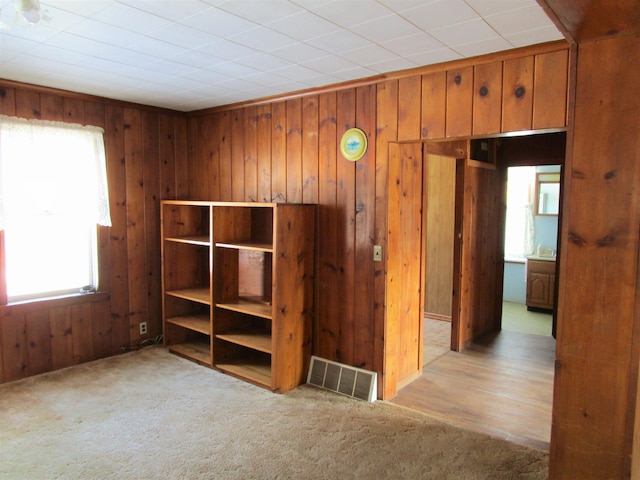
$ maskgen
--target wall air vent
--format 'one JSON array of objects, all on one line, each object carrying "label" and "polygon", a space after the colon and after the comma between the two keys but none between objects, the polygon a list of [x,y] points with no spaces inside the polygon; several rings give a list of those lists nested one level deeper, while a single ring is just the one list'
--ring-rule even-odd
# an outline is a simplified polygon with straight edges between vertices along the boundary
[{"label": "wall air vent", "polygon": [[377,373],[327,360],[316,356],[312,356],[307,379],[307,383],[313,385],[337,392],[344,395],[371,402],[375,401],[377,397]]}]

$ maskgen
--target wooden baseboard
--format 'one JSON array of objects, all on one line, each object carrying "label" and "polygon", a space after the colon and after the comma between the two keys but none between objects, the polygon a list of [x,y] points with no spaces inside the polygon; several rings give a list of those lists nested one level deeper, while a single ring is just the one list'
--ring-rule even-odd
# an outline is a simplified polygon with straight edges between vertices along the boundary
[{"label": "wooden baseboard", "polygon": [[402,379],[398,381],[397,386],[397,390],[399,391],[400,390],[411,383],[422,375],[422,370],[420,369],[408,375]]},{"label": "wooden baseboard", "polygon": [[424,318],[426,318],[434,320],[446,321],[451,322],[451,316],[444,315],[426,312],[424,314]]}]

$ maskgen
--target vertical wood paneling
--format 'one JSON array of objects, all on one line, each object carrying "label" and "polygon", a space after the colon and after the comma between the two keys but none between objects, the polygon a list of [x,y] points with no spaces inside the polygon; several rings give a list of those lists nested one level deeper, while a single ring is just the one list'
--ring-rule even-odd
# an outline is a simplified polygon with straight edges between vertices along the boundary
[{"label": "vertical wood paneling", "polygon": [[385,277],[386,285],[385,293],[386,319],[384,326],[385,349],[384,360],[384,393],[386,399],[395,396],[400,378],[400,364],[402,355],[400,350],[404,347],[400,344],[402,309],[401,297],[402,281],[402,194],[402,144],[392,143],[389,146],[388,169],[388,200],[387,222],[387,249],[395,254],[387,256]]},{"label": "vertical wood paneling", "polygon": [[72,334],[71,337],[73,357],[73,364],[83,363],[94,359],[93,350],[93,337],[92,312],[90,303],[83,303],[69,307]]},{"label": "vertical wood paneling", "polygon": [[84,124],[84,102],[82,99],[65,97],[63,98],[64,120],[66,122],[73,123]]},{"label": "vertical wood paneling", "polygon": [[[144,238],[146,293],[146,304],[142,316],[143,322],[148,318],[161,318],[161,264],[160,245],[158,241],[160,237],[160,223],[159,219],[160,213],[159,202],[161,198],[160,176],[161,166],[159,148],[159,119],[157,114],[149,112],[144,112],[142,117],[143,137],[143,171],[144,203]],[[155,337],[161,333],[160,325],[156,322],[151,322],[147,325],[149,337]],[[139,328],[133,325],[132,340],[139,338]]]},{"label": "vertical wood paneling", "polygon": [[49,312],[49,317],[51,337],[51,345],[52,365],[54,369],[63,368],[74,364],[71,312],[69,306],[51,308]]},{"label": "vertical wood paneling", "polygon": [[399,381],[403,380],[417,371],[420,367],[418,361],[419,337],[421,322],[420,302],[422,289],[421,276],[422,206],[422,186],[423,182],[422,165],[422,144],[415,144],[404,145],[402,169],[403,182],[401,239],[402,245],[402,276],[401,301],[403,318],[400,333],[400,348],[403,352],[399,360]]},{"label": "vertical wood paneling", "polygon": [[272,133],[271,146],[272,144],[271,179],[272,183],[271,188],[272,192],[271,201],[276,202],[286,202],[287,184],[287,163],[286,154],[287,150],[286,123],[286,102],[279,102],[272,105]]},{"label": "vertical wood paneling", "polygon": [[318,95],[302,98],[302,182],[303,186],[302,199],[302,203],[318,203],[318,124],[319,120],[318,113]]},{"label": "vertical wood paneling", "polygon": [[[341,154],[337,156],[336,180],[337,184],[336,197],[336,206],[338,214],[337,225],[337,244],[338,292],[353,292],[355,275],[355,254],[354,250],[355,228],[355,163],[344,159]],[[338,359],[349,364],[353,364],[355,322],[354,317],[355,300],[352,295],[343,295],[339,306],[340,332],[338,340]],[[348,89],[337,93],[337,143],[345,131],[355,126],[355,89]]]},{"label": "vertical wood paneling", "polygon": [[232,197],[232,120],[231,116],[233,112],[222,112],[220,119],[219,142],[218,146],[219,154],[219,200],[224,201],[231,201]]},{"label": "vertical wood paneling", "polygon": [[270,105],[262,105],[257,107],[257,149],[258,197],[259,201],[266,202],[270,202],[272,197],[271,190],[271,109]]},{"label": "vertical wood paneling", "polygon": [[473,112],[473,135],[480,135],[500,132],[501,124],[502,84],[502,62],[495,62],[493,63],[474,66]]},{"label": "vertical wood paneling", "polygon": [[26,313],[25,317],[26,323],[26,339],[28,339],[27,362],[28,375],[34,375],[50,371],[52,370],[51,333],[49,319],[49,315],[47,310],[38,310],[38,311]]},{"label": "vertical wood paneling", "polygon": [[246,109],[237,109],[232,112],[231,153],[232,161],[231,165],[232,175],[232,192],[231,201],[245,201],[245,195],[244,187],[245,179],[244,127],[244,117]]},{"label": "vertical wood paneling", "polygon": [[[189,117],[186,122],[186,127],[187,131],[185,140],[186,146],[180,168],[176,171],[178,193],[177,198],[182,199],[196,198],[195,179],[200,177],[193,173],[200,170],[198,169],[200,158],[198,154],[198,143],[199,127],[202,120],[196,117]],[[219,148],[220,141],[216,140],[216,147]],[[221,123],[219,121],[215,123],[219,127]],[[219,177],[217,182],[219,194]],[[219,139],[219,131],[216,139]]]},{"label": "vertical wood paneling", "polygon": [[[319,159],[319,180],[318,185],[319,201],[318,214],[319,234],[317,240],[317,282],[316,287],[318,299],[339,298],[340,294],[338,286],[337,243],[337,228],[338,216],[336,204],[336,177],[337,145],[336,92],[321,94],[319,98]],[[317,316],[314,350],[319,356],[336,359],[338,355],[338,341],[341,320],[338,313],[338,301],[334,302],[318,301]]]},{"label": "vertical wood paneling", "polygon": [[95,102],[85,102],[84,109],[84,120],[86,125],[91,125],[100,127],[104,129],[105,123],[105,105],[101,103]]},{"label": "vertical wood paneling", "polygon": [[134,343],[138,336],[138,325],[140,321],[146,320],[147,305],[146,301],[147,289],[145,243],[145,229],[144,218],[145,214],[143,135],[142,115],[140,111],[129,108],[124,110],[125,133],[125,149],[127,212],[127,225],[126,232],[128,259],[128,281],[129,303],[128,315],[129,323],[129,334],[128,343]]},{"label": "vertical wood paneling", "polygon": [[637,309],[639,288],[640,224],[640,145],[638,134],[640,99],[637,95],[624,95],[624,101],[619,100],[621,92],[634,92],[640,88],[640,75],[637,68],[629,68],[640,61],[637,37],[629,36],[580,45],[578,49],[573,153],[568,160],[565,177],[565,190],[570,196],[564,210],[562,230],[568,240],[561,251],[559,279],[556,378],[551,446],[551,479],[581,478],[587,480],[602,478],[629,478],[631,443],[629,431],[637,401],[635,384],[638,361],[640,314]]},{"label": "vertical wood paneling", "polygon": [[[172,117],[166,114],[161,114],[158,119],[159,125],[159,141],[158,145],[159,163],[160,200],[178,198],[178,193],[176,167],[176,149],[177,127]],[[181,150],[179,154],[184,157],[186,154],[186,150]]]},{"label": "vertical wood paneling", "polygon": [[[112,335],[110,305],[109,301],[97,302],[92,304],[91,320],[92,326],[92,347],[93,355],[95,359],[106,357],[111,355]],[[149,321],[149,327],[154,329],[153,322]]]},{"label": "vertical wood paneling", "polygon": [[127,200],[125,162],[125,139],[124,110],[120,107],[106,106],[105,145],[107,159],[107,174],[109,182],[110,208],[112,219],[112,225],[109,232],[110,236],[110,283],[107,287],[111,294],[112,344],[112,352],[117,352],[121,346],[129,343],[129,283],[127,237]]},{"label": "vertical wood paneling", "polygon": [[0,114],[15,116],[16,115],[16,93],[15,89],[11,88],[4,87],[0,87]]},{"label": "vertical wood paneling", "polygon": [[3,316],[0,322],[0,340],[2,340],[1,349],[1,357],[3,365],[4,381],[12,381],[23,377],[28,373],[27,360],[27,348],[26,325],[24,314],[19,314],[13,315],[9,314]]},{"label": "vertical wood paneling", "polygon": [[258,179],[257,162],[257,108],[254,106],[247,108],[244,118],[244,153],[245,157],[244,164],[244,201],[258,201],[257,184]]},{"label": "vertical wood paneling", "polygon": [[354,307],[354,365],[362,368],[373,369],[374,347],[374,309],[375,267],[372,258],[375,233],[375,187],[376,129],[375,120],[376,98],[376,89],[374,85],[359,87],[356,91],[356,126],[364,131],[368,139],[368,148],[366,154],[357,162],[355,173],[355,203],[356,207],[355,228],[355,263],[354,296],[363,301],[356,301]]},{"label": "vertical wood paneling", "polygon": [[385,266],[387,262],[387,252],[390,248],[387,242],[387,226],[388,204],[390,181],[388,170],[390,161],[389,152],[391,143],[397,139],[398,119],[398,81],[388,81],[377,85],[376,100],[376,155],[375,204],[375,244],[383,246],[383,262],[376,263],[375,271],[374,332],[374,349],[376,353],[373,362],[374,369],[379,372],[385,371],[385,375],[379,383],[378,391],[381,397],[388,398],[395,392],[394,377],[389,375],[384,363],[389,361],[385,344],[386,334],[385,316],[390,318],[385,309],[385,293],[386,289]]},{"label": "vertical wood paneling", "polygon": [[533,96],[533,72],[534,60],[533,55],[521,58],[507,60],[504,62],[503,85],[502,118],[502,131],[507,132],[512,131],[527,130],[532,128]]},{"label": "vertical wood paneling", "polygon": [[422,322],[420,303],[421,282],[422,202],[422,143],[417,143],[391,144],[389,163],[389,204],[387,224],[388,228],[388,248],[395,254],[388,257],[386,278],[387,288],[386,300],[387,306],[387,323],[385,332],[388,339],[385,369],[386,374],[396,377],[392,394],[395,393],[395,385],[420,371],[419,341]]},{"label": "vertical wood paneling", "polygon": [[421,104],[421,92],[422,86],[421,81],[421,77],[417,76],[404,78],[399,80],[398,87],[398,140],[408,140],[420,138],[421,132],[421,114],[420,110]]},{"label": "vertical wood paneling", "polygon": [[471,135],[472,127],[473,75],[473,67],[466,67],[464,68],[447,71],[446,121],[446,137],[468,136]]},{"label": "vertical wood paneling", "polygon": [[[174,117],[174,143],[175,147],[173,151],[174,164],[175,186],[175,194],[167,194],[165,198],[174,198],[183,199],[188,196],[190,179],[193,179],[193,163],[192,165],[193,153],[189,147],[188,135],[190,131],[187,127],[187,120],[181,117]],[[180,159],[180,163],[178,165],[178,159]]]},{"label": "vertical wood paneling", "polygon": [[29,90],[17,89],[15,92],[15,112],[16,116],[29,119],[37,119],[41,118],[41,108],[40,95],[36,92]]},{"label": "vertical wood paneling", "polygon": [[567,102],[568,51],[559,51],[545,54],[536,55],[535,60],[533,108],[533,129],[539,129],[557,127],[562,127],[566,125]]},{"label": "vertical wood paneling", "polygon": [[56,121],[65,121],[64,114],[63,99],[61,96],[52,94],[42,94],[40,99],[41,103],[41,117],[43,120]]},{"label": "vertical wood paneling", "polygon": [[302,102],[300,98],[286,101],[286,173],[287,203],[302,203]]},{"label": "vertical wood paneling", "polygon": [[420,136],[423,138],[445,138],[445,132],[446,99],[447,85],[447,73],[444,71],[422,75],[422,100],[421,113],[422,117],[421,126],[421,132]]},{"label": "vertical wood paneling", "polygon": [[[212,191],[219,190],[220,186],[219,171],[222,167],[219,162],[217,165],[213,162],[214,152],[223,147],[223,142],[212,136],[212,118],[205,118],[200,121],[196,129],[192,140],[194,143],[193,147],[197,156],[197,161],[194,162],[199,173],[189,182],[192,186],[192,195],[196,198],[208,199],[212,195]],[[218,172],[212,174],[212,170],[218,170]]]}]

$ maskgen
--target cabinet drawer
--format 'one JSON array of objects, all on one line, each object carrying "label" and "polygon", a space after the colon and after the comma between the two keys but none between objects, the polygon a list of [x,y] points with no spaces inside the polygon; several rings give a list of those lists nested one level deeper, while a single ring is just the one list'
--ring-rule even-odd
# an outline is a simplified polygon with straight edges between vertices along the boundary
[{"label": "cabinet drawer", "polygon": [[528,260],[527,268],[530,272],[550,274],[555,274],[555,269],[556,265],[554,261],[532,260]]}]

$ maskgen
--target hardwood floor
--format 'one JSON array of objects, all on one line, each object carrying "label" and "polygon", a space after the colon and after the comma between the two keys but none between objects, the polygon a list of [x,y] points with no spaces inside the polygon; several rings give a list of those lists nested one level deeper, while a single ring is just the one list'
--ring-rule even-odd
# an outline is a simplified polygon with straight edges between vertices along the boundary
[{"label": "hardwood floor", "polygon": [[[463,352],[449,351],[435,355],[424,367],[422,376],[402,389],[390,402],[424,412],[432,416],[462,427],[482,432],[520,444],[543,450],[549,450],[555,347],[555,339],[549,336],[535,335],[503,330],[499,333],[486,336]],[[425,332],[425,343],[428,338],[428,326]]]}]

